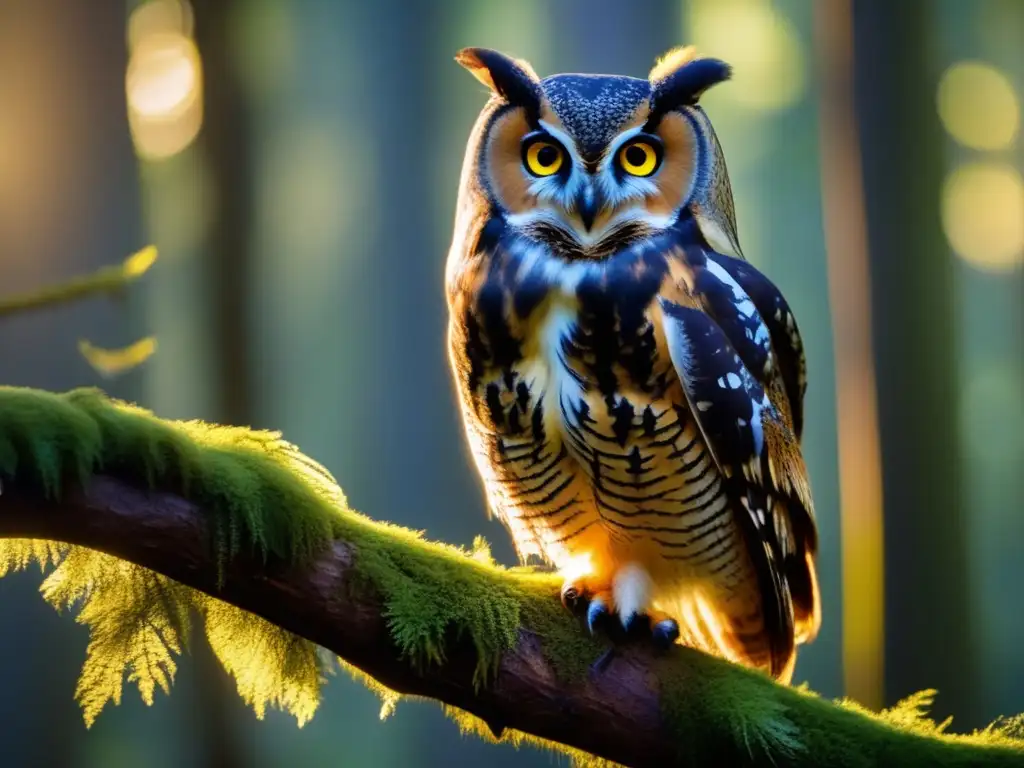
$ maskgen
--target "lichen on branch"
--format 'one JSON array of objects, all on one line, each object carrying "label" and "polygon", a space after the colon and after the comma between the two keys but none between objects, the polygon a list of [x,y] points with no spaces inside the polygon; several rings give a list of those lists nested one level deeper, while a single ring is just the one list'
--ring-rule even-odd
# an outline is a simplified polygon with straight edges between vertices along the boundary
[{"label": "lichen on branch", "polygon": [[399,694],[437,699],[465,731],[517,743],[526,741],[566,751],[581,763],[645,765],[687,764],[818,765],[1019,765],[1024,763],[1024,742],[1017,739],[1013,720],[970,735],[952,735],[925,715],[930,693],[915,696],[893,710],[875,714],[847,702],[832,703],[688,648],[657,656],[644,644],[622,648],[606,671],[594,676],[587,671],[605,644],[585,633],[560,607],[557,580],[548,574],[496,566],[479,542],[471,551],[425,541],[419,533],[372,520],[348,508],[344,494],[327,471],[277,434],[195,422],[171,422],[90,389],[60,394],[0,386],[0,538],[0,575],[36,562],[50,572],[43,583],[42,596],[59,609],[73,607],[90,630],[90,645],[76,695],[90,724],[109,701],[119,702],[125,674],[149,703],[158,688],[168,691],[194,615],[244,700],[261,716],[269,706],[290,711],[301,725],[312,716],[336,655],[353,675],[371,683],[384,700],[382,714],[393,710]]}]

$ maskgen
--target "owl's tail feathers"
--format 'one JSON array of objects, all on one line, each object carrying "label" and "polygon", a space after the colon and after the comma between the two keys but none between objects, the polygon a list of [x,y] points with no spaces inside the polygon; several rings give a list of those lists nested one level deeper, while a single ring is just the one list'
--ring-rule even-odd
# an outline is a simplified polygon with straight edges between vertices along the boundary
[{"label": "owl's tail feathers", "polygon": [[796,658],[795,640],[791,624],[785,637],[776,635],[765,622],[758,606],[711,599],[697,593],[677,598],[668,603],[659,603],[659,607],[679,620],[681,643],[745,666],[762,670],[787,686],[792,680]]},{"label": "owl's tail feathers", "polygon": [[821,605],[820,592],[816,574],[815,556],[809,551],[805,551],[803,560],[793,558],[787,564],[787,578],[792,598],[795,626],[795,639],[798,644],[808,643],[816,639],[821,623]]}]

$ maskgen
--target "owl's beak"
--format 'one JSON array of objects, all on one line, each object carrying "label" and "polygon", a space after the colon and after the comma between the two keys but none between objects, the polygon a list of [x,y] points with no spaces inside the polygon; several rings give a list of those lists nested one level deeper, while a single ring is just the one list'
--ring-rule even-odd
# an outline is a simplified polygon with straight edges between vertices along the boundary
[{"label": "owl's beak", "polygon": [[585,228],[589,232],[593,225],[597,215],[603,207],[605,202],[598,186],[589,180],[582,185],[575,198],[575,207]]}]

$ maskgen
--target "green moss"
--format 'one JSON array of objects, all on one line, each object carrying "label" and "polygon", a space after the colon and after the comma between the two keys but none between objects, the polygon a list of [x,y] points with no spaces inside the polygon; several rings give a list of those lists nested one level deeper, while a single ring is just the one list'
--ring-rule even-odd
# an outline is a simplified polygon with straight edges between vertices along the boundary
[{"label": "green moss", "polygon": [[[478,651],[476,685],[485,685],[522,627],[535,634],[558,675],[567,682],[581,679],[604,646],[569,619],[558,601],[555,576],[496,566],[480,540],[470,551],[426,541],[416,532],[372,520],[348,508],[342,491],[329,473],[275,433],[192,422],[171,422],[87,388],[60,395],[29,389],[0,387],[0,478],[38,485],[48,496],[101,470],[132,483],[178,493],[198,503],[210,517],[211,545],[220,565],[242,551],[301,564],[339,538],[355,545],[358,582],[381,595],[392,634],[405,655],[417,665],[444,663],[447,640],[467,636]],[[158,688],[169,690],[187,634],[189,616],[198,615],[214,652],[235,679],[241,696],[261,716],[268,706],[288,710],[303,724],[313,713],[334,662],[312,644],[267,622],[140,567],[78,547],[39,541],[0,541],[0,576],[34,562],[53,570],[43,583],[43,597],[60,609],[77,606],[77,619],[91,628],[90,645],[76,695],[90,723],[108,701],[119,702],[125,672],[147,702]],[[804,691],[780,687],[763,676],[693,651],[684,649],[656,667],[666,721],[678,731],[681,764],[717,764],[740,745],[752,764],[803,765],[965,765],[985,755],[985,765],[1024,764],[1024,746],[1012,734],[1013,722],[965,736],[954,736],[922,714],[930,699],[922,695],[889,712],[873,714],[843,701],[839,707]],[[501,740],[554,748],[593,766],[609,764],[519,732],[505,731]],[[489,728],[467,713],[445,708],[462,730],[495,739]],[[382,716],[393,711],[398,695],[374,683],[383,701]]]},{"label": "green moss", "polygon": [[681,649],[688,663],[664,663],[658,673],[666,715],[677,730],[685,753],[680,755],[682,765],[716,764],[716,758],[732,748],[718,740],[723,733],[722,723],[730,723],[731,742],[743,745],[752,765],[830,766],[859,768],[889,765],[902,768],[982,765],[991,766],[1024,766],[1024,746],[1012,720],[969,734],[952,734],[926,716],[935,691],[922,692],[881,713],[874,713],[850,701],[828,702],[805,688],[782,687],[764,675],[688,649]]},{"label": "green moss", "polygon": [[[415,664],[442,663],[446,637],[467,635],[478,651],[477,684],[483,684],[496,668],[502,651],[514,644],[521,621],[521,605],[545,602],[558,589],[550,576],[519,572],[515,577],[492,563],[484,548],[474,552],[424,541],[416,532],[372,520],[349,509],[342,492],[328,472],[275,433],[201,423],[163,421],[144,409],[110,399],[96,389],[79,389],[60,395],[31,389],[4,387],[0,389],[0,476],[38,485],[50,496],[57,494],[65,482],[82,482],[94,472],[108,472],[130,482],[183,494],[211,515],[212,546],[221,564],[242,550],[302,563],[338,538],[356,545],[356,576],[383,596],[387,618],[399,646]],[[47,593],[58,606],[80,601],[84,615],[124,620],[118,643],[101,643],[90,656],[108,672],[100,676],[87,660],[85,677],[92,681],[85,714],[90,721],[108,699],[120,700],[120,682],[108,671],[119,665],[140,682],[146,700],[155,686],[166,688],[174,677],[173,657],[184,642],[169,619],[163,632],[144,637],[131,630],[139,604],[152,603],[170,615],[196,607],[208,620],[207,633],[216,650],[230,637],[244,634],[235,617],[234,632],[219,632],[225,614],[188,589],[169,599],[161,576],[142,585],[95,554],[79,548],[53,549],[44,543],[10,540],[0,543],[0,562],[7,570],[23,568],[34,559],[44,566],[74,554],[56,573],[66,591]],[[309,692],[319,690],[308,667],[294,674],[305,681],[279,702],[303,721],[311,714]],[[277,697],[269,683],[263,687],[239,679],[240,693],[261,712],[260,689],[272,703]],[[128,649],[140,647],[160,663],[140,672],[144,659],[132,656]],[[269,624],[259,630],[264,646],[282,649],[283,640],[271,637]],[[243,665],[226,652],[221,656],[229,670],[241,670]],[[284,686],[289,666],[283,663],[273,685]]]}]

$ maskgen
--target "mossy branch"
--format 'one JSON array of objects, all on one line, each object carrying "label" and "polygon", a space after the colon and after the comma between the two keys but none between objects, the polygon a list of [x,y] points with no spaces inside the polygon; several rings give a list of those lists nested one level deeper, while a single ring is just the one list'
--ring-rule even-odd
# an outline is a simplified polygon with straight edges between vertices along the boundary
[{"label": "mossy branch", "polygon": [[213,648],[237,681],[240,693],[261,712],[268,701],[308,719],[317,703],[322,667],[313,644],[329,650],[394,692],[441,701],[464,727],[487,737],[565,746],[578,760],[632,765],[991,766],[1024,765],[1024,745],[1004,727],[956,737],[923,716],[927,694],[880,715],[775,684],[763,676],[683,647],[657,656],[644,644],[625,647],[600,674],[587,669],[604,649],[563,612],[552,576],[494,566],[483,547],[472,553],[424,541],[414,532],[372,521],[348,509],[343,494],[324,470],[272,433],[166,421],[86,389],[59,396],[34,390],[0,388],[0,537],[14,537],[0,552],[0,574],[33,560],[60,563],[44,584],[44,597],[60,606],[85,601],[78,618],[93,628],[90,656],[78,693],[93,718],[109,697],[117,700],[126,665],[148,701],[156,685],[168,689],[191,607],[198,608]]}]

